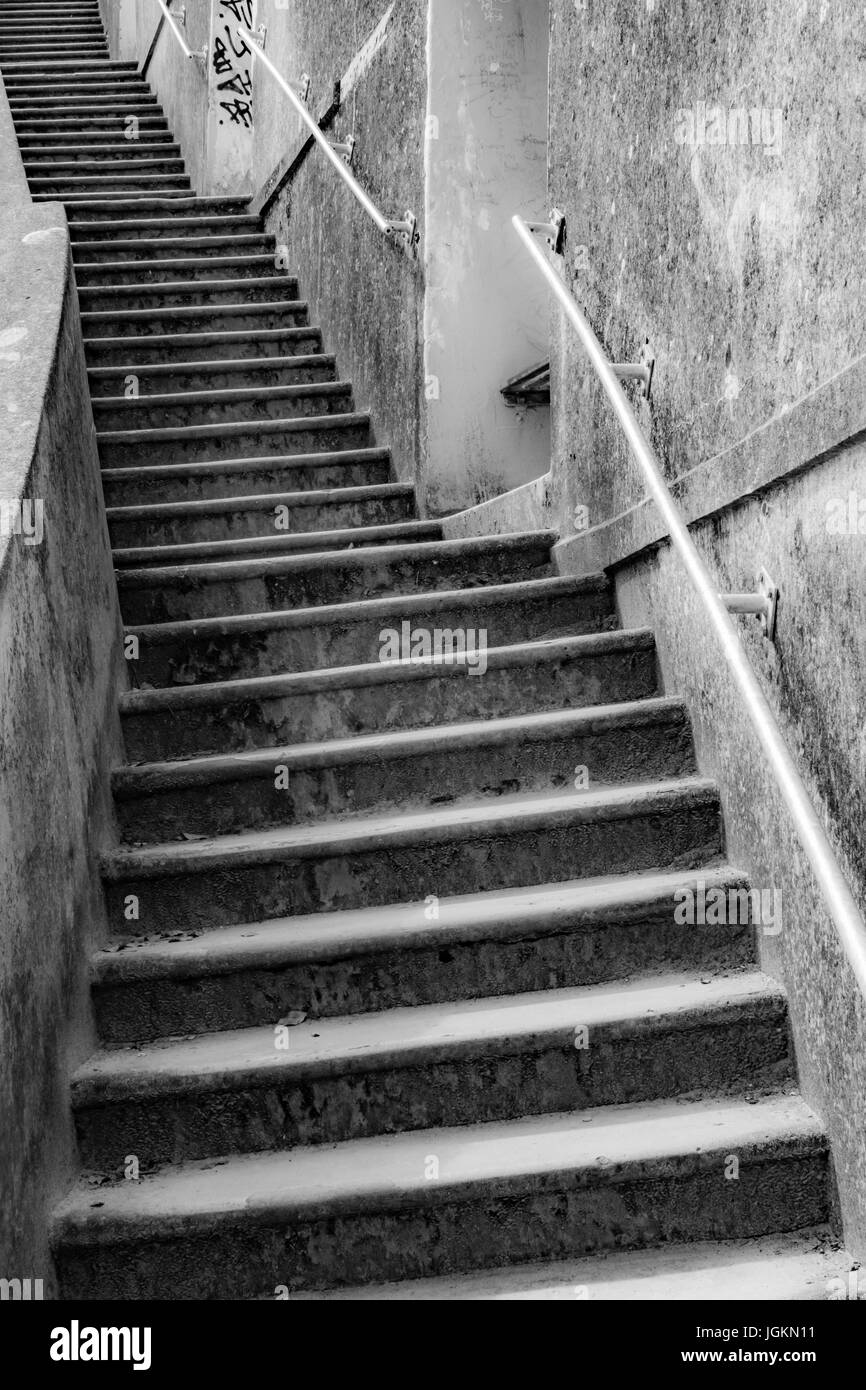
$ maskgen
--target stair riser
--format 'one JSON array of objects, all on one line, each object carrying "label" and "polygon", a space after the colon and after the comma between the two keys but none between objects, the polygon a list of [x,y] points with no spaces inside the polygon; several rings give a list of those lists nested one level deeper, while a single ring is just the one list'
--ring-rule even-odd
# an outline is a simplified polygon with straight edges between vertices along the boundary
[{"label": "stair riser", "polygon": [[[206,266],[209,259],[267,254],[273,256],[275,252],[275,238],[268,236],[242,233],[224,238],[218,233],[211,237],[199,237],[191,230],[189,236],[171,236],[167,234],[164,238],[128,238],[123,235],[113,238],[90,242],[79,239],[74,244],[74,260],[78,270],[86,267],[95,269],[106,262],[122,262],[130,267],[146,268],[152,260],[179,257],[195,260],[199,266]],[[146,139],[155,141],[160,138],[159,132],[148,132]]]},{"label": "stair riser", "polygon": [[267,284],[251,283],[245,286],[222,288],[203,280],[199,289],[179,289],[166,282],[163,289],[127,285],[121,294],[103,292],[97,287],[84,287],[80,292],[81,308],[86,313],[114,313],[122,309],[132,311],[158,311],[171,307],[186,308],[193,314],[196,307],[207,309],[217,306],[233,305],[243,302],[262,304],[285,303],[286,308],[274,312],[274,316],[282,317],[284,312],[290,315],[292,322],[306,322],[306,316],[299,317],[297,283],[295,279],[279,274],[275,271],[267,280]]},{"label": "stair riser", "polygon": [[244,579],[207,582],[191,577],[171,584],[161,581],[145,587],[130,574],[119,574],[120,601],[125,623],[147,624],[268,612],[392,596],[466,588],[550,577],[550,547],[540,546],[516,550],[486,552],[469,561],[463,556],[394,560],[383,557],[376,565],[358,564],[333,566],[325,564],[293,573],[264,573]]},{"label": "stair riser", "polygon": [[255,458],[264,454],[287,455],[365,448],[373,445],[369,421],[359,422],[358,416],[342,412],[328,418],[328,424],[308,423],[300,419],[295,427],[290,423],[275,426],[276,422],[250,422],[241,432],[229,428],[211,427],[212,433],[160,439],[156,430],[153,439],[147,437],[127,442],[103,436],[98,440],[102,468],[117,468],[205,462],[218,459]]},{"label": "stair riser", "polygon": [[[261,395],[251,399],[213,400],[185,404],[151,405],[142,396],[133,404],[111,407],[94,401],[94,416],[98,431],[179,428],[190,426],[247,421],[288,419],[350,413],[355,409],[351,389],[338,392],[311,393],[283,395]],[[136,375],[132,369],[127,377]]]},{"label": "stair riser", "polygon": [[[469,798],[478,801],[520,791],[540,793],[573,786],[576,767],[586,767],[590,785],[637,783],[693,774],[696,770],[689,724],[685,720],[585,734],[568,734],[541,742],[527,736],[497,746],[461,747],[420,756],[296,771],[276,755],[272,766],[256,780],[238,779],[203,787],[177,789],[115,801],[124,840],[153,843],[182,839],[184,833],[216,835],[304,823],[358,813],[454,804]],[[289,766],[288,788],[276,790],[280,765]]]},{"label": "stair riser", "polygon": [[[579,820],[541,828],[498,830],[494,838],[464,828],[456,838],[436,843],[390,845],[355,853],[323,852],[318,857],[203,871],[199,873],[132,879],[105,884],[110,924],[114,932],[136,934],[228,926],[251,921],[399,902],[420,902],[431,894],[457,894],[599,876],[706,864],[723,851],[717,803],[709,799],[670,813],[632,813],[620,819],[590,822]],[[138,899],[139,920],[128,922],[124,909],[130,894]]]},{"label": "stair riser", "polygon": [[[106,136],[125,136],[126,129],[130,129],[128,115],[107,112],[100,115],[90,115],[85,122],[73,116],[50,116],[18,117],[15,122],[16,137],[34,138],[41,142],[51,143],[55,138],[70,136],[77,142],[81,140],[100,139]],[[137,113],[139,133],[142,140],[150,139],[155,133],[170,136],[166,118],[159,114],[152,114],[148,112]]]},{"label": "stair riser", "polygon": [[[103,242],[108,254],[113,255],[112,243],[119,241],[162,242],[188,236],[242,236],[260,232],[259,220],[227,211],[217,216],[187,211],[169,217],[164,209],[147,208],[138,216],[130,216],[127,210],[90,208],[80,211],[73,209],[70,218],[70,235],[74,245],[73,254],[77,254],[77,244],[82,241],[88,243]],[[141,122],[141,130],[149,135],[153,122]],[[122,132],[122,122],[116,128]]]},{"label": "stair riser", "polygon": [[[378,662],[382,651],[382,631],[393,628],[400,632],[400,618],[390,615],[350,618],[340,623],[313,621],[304,626],[230,630],[223,635],[209,630],[197,636],[186,632],[158,641],[155,633],[144,631],[140,637],[140,658],[134,666],[139,680],[157,686],[190,684]],[[581,603],[570,595],[555,598],[511,599],[483,605],[469,600],[456,601],[447,608],[431,608],[430,612],[410,610],[413,628],[486,632],[488,647],[511,645],[549,635],[573,635],[602,630],[610,620],[605,600]],[[487,675],[477,675],[474,680],[482,684]]]},{"label": "stair riser", "polygon": [[[102,318],[94,318],[86,308],[83,312],[82,319],[85,338],[89,340],[109,337],[134,339],[153,335],[231,332],[248,331],[254,334],[259,330],[282,331],[290,327],[308,325],[307,306],[294,307],[290,299],[278,309],[241,310],[231,313],[221,313],[219,308],[209,313],[204,306],[181,308],[174,314],[167,314],[162,311],[169,306],[154,308],[141,318],[128,317],[134,310],[134,305],[128,306],[128,314],[110,311]],[[236,298],[227,302],[238,303]],[[165,360],[161,356],[155,360]]]},{"label": "stair riser", "polygon": [[322,343],[321,329],[304,326],[290,331],[283,329],[266,338],[253,333],[247,337],[230,330],[224,338],[214,338],[204,331],[184,337],[156,337],[150,342],[146,336],[128,336],[121,339],[109,339],[101,343],[95,338],[85,342],[85,355],[89,366],[134,365],[186,364],[192,361],[219,362],[313,354],[321,351]]},{"label": "stair riser", "polygon": [[413,1066],[395,1062],[379,1070],[364,1069],[336,1076],[291,1077],[266,1085],[244,1084],[214,1093],[195,1091],[161,1099],[141,1099],[76,1110],[76,1126],[81,1157],[86,1170],[114,1174],[135,1154],[144,1173],[160,1165],[227,1155],[338,1142],[417,1129],[513,1120],[527,1115],[578,1111],[597,1106],[648,1102],[704,1090],[724,1091],[743,1085],[771,1088],[791,1077],[787,1022],[782,1009],[732,1009],[687,1025],[659,1021],[647,1027],[590,1029],[585,1050],[576,1048],[573,1032],[538,1041],[535,1045],[489,1046],[475,1055],[448,1055]]},{"label": "stair riser", "polygon": [[175,1299],[273,1298],[282,1286],[297,1290],[408,1279],[488,1267],[580,1257],[602,1249],[635,1249],[672,1242],[755,1237],[822,1224],[829,1218],[829,1161],[824,1151],[765,1150],[762,1162],[743,1157],[738,1181],[724,1181],[725,1154],[715,1153],[649,1167],[644,1175],[630,1172],[615,1182],[598,1175],[587,1184],[568,1174],[536,1179],[533,1190],[483,1186],[463,1202],[431,1181],[426,1203],[413,1209],[327,1215],[291,1221],[282,1213],[268,1222],[263,1214],[242,1224],[215,1220],[210,1234],[158,1241],[143,1231],[137,1244],[59,1248],[57,1256],[64,1298],[144,1299],[164,1297],[167,1288]]},{"label": "stair riser", "polygon": [[[51,175],[57,171],[52,166],[62,163],[70,166],[72,173],[76,169],[98,163],[101,172],[110,173],[117,165],[128,164],[132,158],[148,162],[146,166],[152,171],[169,172],[183,167],[179,146],[169,143],[149,142],[139,145],[121,140],[107,149],[103,143],[79,148],[72,144],[64,146],[62,142],[44,141],[31,146],[23,145],[21,152],[26,169]],[[79,284],[85,283],[79,274]],[[155,166],[151,161],[159,161]]]},{"label": "stair riser", "polygon": [[651,697],[657,693],[656,657],[652,648],[636,653],[613,652],[585,658],[488,669],[482,680],[457,672],[410,681],[348,687],[290,697],[252,696],[244,702],[185,706],[177,713],[170,710],[124,715],[123,722],[127,754],[131,761],[155,761],[369,733],[384,729],[432,728],[438,724],[476,718],[493,718]]},{"label": "stair riser", "polygon": [[[390,480],[389,461],[363,461],[268,468],[177,475],[163,479],[131,475],[128,480],[112,475],[103,480],[108,506],[131,506],[195,502],[264,495],[278,499],[286,493],[334,488],[383,485]],[[114,546],[164,544],[277,535],[276,500],[259,507],[234,510],[230,506],[216,511],[162,518],[110,519]],[[288,523],[292,532],[332,529],[340,525],[388,523],[414,515],[414,504],[407,498],[383,502],[290,504]]]},{"label": "stair riser", "polygon": [[[276,530],[277,517],[274,507],[238,512],[229,511],[199,518],[190,517],[162,523],[111,521],[110,531],[115,548],[144,545],[180,544],[241,539],[270,539],[281,534],[314,533],[358,526],[389,525],[413,518],[414,507],[410,497],[393,497],[354,503],[332,503],[309,506],[293,505],[290,509],[289,527],[280,531]],[[360,486],[367,482],[371,470],[360,465],[357,471]],[[377,476],[387,476],[387,469],[382,468]],[[317,478],[307,478],[311,486]],[[312,540],[309,549],[316,548]]]},{"label": "stair riser", "polygon": [[[235,257],[200,256],[190,265],[188,257],[167,253],[164,259],[184,261],[183,265],[161,269],[153,267],[143,260],[131,262],[119,269],[114,261],[108,266],[76,264],[76,279],[80,289],[91,290],[107,285],[140,286],[144,294],[146,285],[164,285],[180,280],[201,282],[206,286],[215,280],[228,279],[232,280],[260,278],[272,275],[272,281],[282,287],[288,278],[275,265],[275,257],[266,254]],[[293,297],[297,297],[297,280],[291,279],[295,292]]]},{"label": "stair riser", "polygon": [[323,961],[236,970],[232,972],[120,985],[97,985],[93,995],[100,1038],[108,1045],[122,1045],[173,1036],[273,1025],[274,1020],[302,1007],[319,1019],[391,1009],[606,983],[650,972],[734,970],[747,967],[753,959],[752,931],[749,926],[683,927],[675,924],[669,903],[662,909],[647,910],[639,920],[601,922],[569,931],[563,923],[548,935],[500,935],[485,941],[465,941]]},{"label": "stair riser", "polygon": [[[218,365],[196,368],[178,368],[153,374],[139,371],[137,383],[141,402],[145,404],[149,396],[184,391],[261,390],[282,386],[336,381],[335,358],[322,355],[309,362],[300,357],[297,363],[286,361],[263,367]],[[124,395],[130,374],[136,375],[134,369],[117,371],[105,376],[90,375],[90,390],[95,403],[107,397]]]}]

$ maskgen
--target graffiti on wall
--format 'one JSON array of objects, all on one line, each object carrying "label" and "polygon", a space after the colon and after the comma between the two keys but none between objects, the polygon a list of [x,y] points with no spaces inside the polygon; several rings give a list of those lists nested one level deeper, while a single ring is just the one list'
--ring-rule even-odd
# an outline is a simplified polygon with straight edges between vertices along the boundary
[{"label": "graffiti on wall", "polygon": [[215,82],[220,125],[227,124],[251,130],[253,122],[252,99],[252,55],[249,45],[236,31],[238,22],[251,30],[253,22],[253,11],[255,0],[218,0],[212,48],[212,63]]}]

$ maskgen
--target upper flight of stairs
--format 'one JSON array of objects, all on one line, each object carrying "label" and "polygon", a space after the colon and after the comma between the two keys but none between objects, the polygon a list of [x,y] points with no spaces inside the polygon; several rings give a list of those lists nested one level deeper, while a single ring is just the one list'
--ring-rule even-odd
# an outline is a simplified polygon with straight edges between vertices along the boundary
[{"label": "upper flight of stairs", "polygon": [[[0,3],[0,62],[33,196],[66,203],[120,601],[132,650],[131,689],[120,697],[127,761],[113,776],[119,843],[103,864],[113,938],[93,961],[93,1003],[103,1049],[74,1075],[71,1093],[85,1177],[55,1213],[55,1256],[66,1297],[262,1298],[369,1286],[376,1297],[521,1297],[583,1283],[669,1295],[671,1270],[697,1280],[714,1256],[726,1271],[768,1256],[781,1297],[819,1296],[824,1257],[809,1233],[833,1215],[826,1136],[796,1091],[784,992],[757,970],[752,926],[679,925],[673,910],[680,889],[746,886],[727,859],[718,791],[696,768],[687,710],[660,691],[652,633],[620,629],[606,578],[557,576],[548,532],[446,542],[441,521],[423,519],[311,319],[296,278],[276,269],[274,240],[240,200],[195,197],[161,108],[133,65],[110,62],[95,0],[50,0],[38,10]],[[486,672],[464,659],[379,660],[383,632],[404,627],[486,632]],[[535,1276],[521,1265],[562,1260]]]}]

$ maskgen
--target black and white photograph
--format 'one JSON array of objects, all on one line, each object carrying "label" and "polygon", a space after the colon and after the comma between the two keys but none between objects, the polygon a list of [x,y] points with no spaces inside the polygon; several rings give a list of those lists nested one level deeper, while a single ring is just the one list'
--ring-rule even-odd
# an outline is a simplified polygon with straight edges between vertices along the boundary
[{"label": "black and white photograph", "polygon": [[866,6],[842,0],[0,0],[0,1321],[27,1374],[206,1373],[189,1342],[245,1344],[261,1374],[279,1366],[288,1337],[355,1325],[297,1303],[573,1302],[566,1327],[613,1369],[664,1375],[686,1364],[830,1365],[864,1326],[846,1305],[866,1297]]}]

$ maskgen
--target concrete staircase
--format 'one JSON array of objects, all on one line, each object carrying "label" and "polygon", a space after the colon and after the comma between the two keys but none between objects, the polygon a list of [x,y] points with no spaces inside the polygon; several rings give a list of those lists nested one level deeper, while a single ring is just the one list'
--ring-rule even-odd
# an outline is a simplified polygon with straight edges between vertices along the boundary
[{"label": "concrete staircase", "polygon": [[[110,62],[95,0],[47,0],[39,9],[0,4],[0,61],[34,198],[66,203],[121,602],[131,644],[131,690],[120,697],[128,763],[114,777],[120,844],[103,865],[113,939],[93,962],[93,1005],[104,1048],[72,1078],[72,1100],[85,1176],[55,1214],[56,1255],[65,1296],[132,1299],[302,1296],[449,1297],[560,1297],[585,1284],[591,1297],[670,1297],[672,1272],[690,1289],[742,1288],[740,1268],[763,1269],[765,1297],[822,1297],[832,1192],[825,1134],[796,1092],[784,992],[757,970],[751,926],[680,926],[673,913],[677,889],[745,886],[726,859],[718,789],[697,773],[687,710],[660,692],[651,632],[620,630],[606,577],[562,578],[551,567],[551,533],[446,542],[440,521],[418,520],[412,486],[393,479],[390,458],[324,346],[294,277],[275,268],[273,240],[240,201],[195,197],[161,108],[133,65]],[[487,632],[486,672],[464,659],[379,660],[383,631],[405,626]],[[125,138],[130,114],[139,119],[139,141]]]}]

